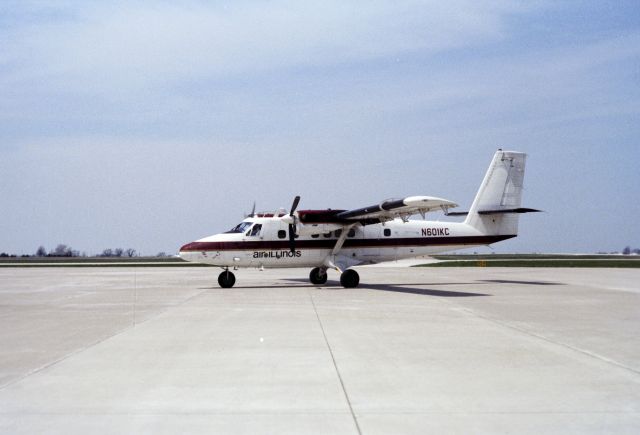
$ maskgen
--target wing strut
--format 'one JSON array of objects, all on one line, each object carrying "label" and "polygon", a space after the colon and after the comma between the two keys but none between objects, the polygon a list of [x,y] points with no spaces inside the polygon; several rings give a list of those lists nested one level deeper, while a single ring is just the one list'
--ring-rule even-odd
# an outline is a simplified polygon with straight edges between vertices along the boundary
[{"label": "wing strut", "polygon": [[349,231],[357,224],[353,223],[342,228],[341,234],[337,240],[335,245],[330,254],[324,259],[323,263],[327,268],[331,268],[336,270],[340,273],[344,272],[339,267],[331,261],[331,257],[335,256],[341,249],[345,241]]},{"label": "wing strut", "polygon": [[331,255],[336,255],[338,251],[339,252],[343,245],[346,239],[348,232],[352,229],[355,224],[350,224],[352,225],[345,226],[342,230],[342,232],[339,238],[337,239],[336,244],[333,249],[331,253]]}]

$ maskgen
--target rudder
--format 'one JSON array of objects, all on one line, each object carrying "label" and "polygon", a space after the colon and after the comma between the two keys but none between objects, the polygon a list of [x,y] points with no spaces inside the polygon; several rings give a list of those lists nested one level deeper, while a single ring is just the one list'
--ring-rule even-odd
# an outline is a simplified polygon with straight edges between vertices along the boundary
[{"label": "rudder", "polygon": [[498,150],[495,154],[466,218],[465,223],[487,235],[517,235],[519,214],[527,210],[520,208],[521,204],[526,157],[525,153],[519,152]]}]

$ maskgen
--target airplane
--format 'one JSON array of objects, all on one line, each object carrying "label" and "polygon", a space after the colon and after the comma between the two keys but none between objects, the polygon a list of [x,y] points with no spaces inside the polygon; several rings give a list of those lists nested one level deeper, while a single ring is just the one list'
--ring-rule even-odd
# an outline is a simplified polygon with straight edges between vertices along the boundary
[{"label": "airplane", "polygon": [[[476,246],[488,245],[517,236],[519,214],[540,211],[521,207],[521,203],[526,153],[498,150],[495,154],[474,200],[468,212],[449,212],[459,205],[442,197],[416,196],[387,200],[371,206],[350,210],[333,209],[311,210],[297,210],[300,198],[296,196],[288,213],[283,208],[271,213],[255,213],[256,208],[240,223],[227,232],[206,237],[186,244],[180,248],[179,257],[187,261],[219,266],[223,269],[218,278],[218,284],[223,288],[232,288],[236,280],[230,269],[249,268],[312,268],[308,278],[312,284],[321,285],[327,283],[327,269],[333,269],[340,273],[340,284],[347,289],[357,287],[361,278],[353,266],[417,257]],[[425,213],[441,210],[448,216],[467,216],[463,222],[425,221]],[[423,220],[408,219],[418,213]]]}]

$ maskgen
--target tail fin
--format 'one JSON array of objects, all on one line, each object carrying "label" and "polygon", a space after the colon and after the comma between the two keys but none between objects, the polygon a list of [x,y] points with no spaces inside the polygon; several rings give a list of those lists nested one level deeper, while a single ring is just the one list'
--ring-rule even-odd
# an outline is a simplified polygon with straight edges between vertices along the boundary
[{"label": "tail fin", "polygon": [[497,150],[466,218],[465,223],[475,228],[484,234],[493,235],[517,235],[519,213],[535,210],[520,208],[521,203],[526,154],[519,152]]}]

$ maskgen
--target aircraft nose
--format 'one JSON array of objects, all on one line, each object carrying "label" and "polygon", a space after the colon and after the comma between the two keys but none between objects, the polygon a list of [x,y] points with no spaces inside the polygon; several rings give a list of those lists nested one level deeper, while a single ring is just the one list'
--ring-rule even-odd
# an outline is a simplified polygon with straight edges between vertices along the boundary
[{"label": "aircraft nose", "polygon": [[194,243],[195,242],[191,242],[186,244],[181,247],[178,254],[181,259],[188,261],[190,261],[191,257],[191,251],[193,247]]}]

